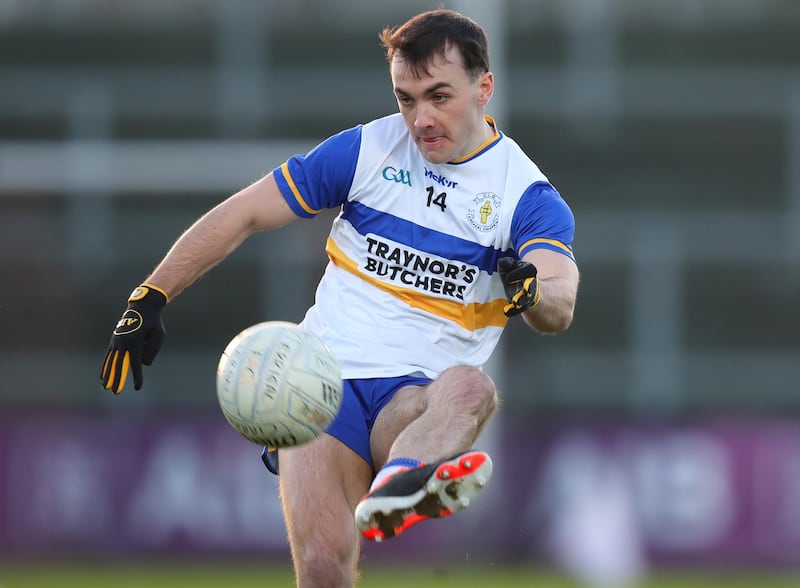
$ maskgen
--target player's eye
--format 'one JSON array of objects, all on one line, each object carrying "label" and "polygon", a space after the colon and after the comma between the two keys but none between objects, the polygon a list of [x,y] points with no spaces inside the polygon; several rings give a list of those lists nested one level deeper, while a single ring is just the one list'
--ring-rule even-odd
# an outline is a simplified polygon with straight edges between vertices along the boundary
[{"label": "player's eye", "polygon": [[437,94],[433,96],[433,101],[436,103],[442,103],[448,100],[448,96],[444,94]]},{"label": "player's eye", "polygon": [[405,106],[410,106],[413,102],[411,98],[407,96],[397,96],[397,100],[400,105]]}]

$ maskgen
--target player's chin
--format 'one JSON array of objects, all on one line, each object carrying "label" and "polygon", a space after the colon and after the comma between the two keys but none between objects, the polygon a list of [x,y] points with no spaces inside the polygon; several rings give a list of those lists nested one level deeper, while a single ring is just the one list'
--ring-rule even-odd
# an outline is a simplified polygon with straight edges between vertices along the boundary
[{"label": "player's chin", "polygon": [[420,151],[424,158],[431,163],[438,164],[445,163],[453,159],[452,153],[436,149],[426,149],[421,146]]},{"label": "player's chin", "polygon": [[452,149],[449,145],[445,145],[444,139],[440,139],[432,143],[419,139],[417,141],[417,146],[424,158],[428,161],[435,164],[446,163],[454,158],[454,154]]}]

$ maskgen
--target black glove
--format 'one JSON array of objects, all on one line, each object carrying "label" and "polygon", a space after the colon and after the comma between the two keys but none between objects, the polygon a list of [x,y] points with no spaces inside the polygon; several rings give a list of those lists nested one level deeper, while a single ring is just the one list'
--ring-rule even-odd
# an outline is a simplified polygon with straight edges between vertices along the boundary
[{"label": "black glove", "polygon": [[160,314],[168,299],[166,293],[157,287],[146,284],[142,284],[133,291],[128,300],[128,306],[114,329],[107,351],[100,375],[104,389],[110,389],[115,394],[119,394],[124,389],[129,369],[133,372],[135,390],[141,389],[143,381],[142,365],[151,365],[162,344],[165,334],[165,328]]},{"label": "black glove", "polygon": [[510,257],[504,257],[498,260],[498,271],[504,286],[506,296],[510,303],[503,308],[504,314],[509,317],[520,314],[536,305],[539,300],[539,283],[537,277],[537,268],[531,263]]}]

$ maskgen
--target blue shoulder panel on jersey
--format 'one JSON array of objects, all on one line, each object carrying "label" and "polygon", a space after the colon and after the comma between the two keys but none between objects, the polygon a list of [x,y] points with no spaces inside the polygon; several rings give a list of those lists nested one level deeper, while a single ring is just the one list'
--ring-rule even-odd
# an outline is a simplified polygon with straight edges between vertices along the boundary
[{"label": "blue shoulder panel on jersey", "polygon": [[547,182],[536,182],[527,189],[517,205],[511,225],[511,238],[518,256],[522,258],[528,251],[539,248],[549,249],[564,254],[574,260],[572,245],[575,225],[573,213],[555,188]]},{"label": "blue shoulder panel on jersey", "polygon": [[279,188],[290,207],[300,217],[311,218],[323,209],[338,207],[344,202],[349,192],[354,176],[360,150],[362,126],[358,126],[339,133],[325,140],[305,155],[295,155],[273,172]]},{"label": "blue shoulder panel on jersey", "polygon": [[457,260],[477,267],[490,273],[495,271],[498,259],[505,255],[513,255],[512,251],[501,252],[493,248],[418,225],[412,222],[372,208],[357,202],[345,202],[342,215],[361,235],[376,234],[401,244],[447,259]]}]

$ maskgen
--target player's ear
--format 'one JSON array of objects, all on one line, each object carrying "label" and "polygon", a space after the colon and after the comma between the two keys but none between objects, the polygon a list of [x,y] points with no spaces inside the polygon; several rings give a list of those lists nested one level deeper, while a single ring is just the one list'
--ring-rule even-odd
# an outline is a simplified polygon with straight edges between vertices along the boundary
[{"label": "player's ear", "polygon": [[494,87],[494,80],[492,72],[484,72],[479,78],[477,82],[478,86],[478,106],[485,107],[488,103],[493,95]]}]

